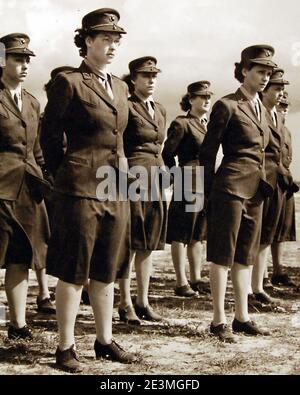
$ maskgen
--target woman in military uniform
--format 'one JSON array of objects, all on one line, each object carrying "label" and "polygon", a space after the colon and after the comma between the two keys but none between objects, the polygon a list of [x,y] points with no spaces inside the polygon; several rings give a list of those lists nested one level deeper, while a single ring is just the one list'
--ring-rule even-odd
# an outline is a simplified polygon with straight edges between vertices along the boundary
[{"label": "woman in military uniform", "polygon": [[295,223],[289,221],[289,225],[285,220],[289,220],[282,217],[287,201],[286,196],[293,185],[290,173],[283,165],[282,161],[284,153],[285,133],[284,119],[276,110],[276,105],[278,105],[283,95],[285,86],[290,83],[284,79],[284,71],[281,69],[275,69],[267,86],[261,95],[263,103],[267,111],[267,119],[271,134],[270,142],[266,150],[266,175],[274,190],[272,196],[266,199],[264,203],[262,222],[262,229],[260,251],[253,269],[252,278],[252,283],[253,297],[259,302],[269,304],[274,302],[263,289],[263,280],[266,267],[269,248],[271,246],[273,258],[277,264],[279,258],[282,254],[282,244],[278,245],[280,234],[285,226],[285,234],[284,238],[291,241],[295,240]]},{"label": "woman in military uniform", "polygon": [[28,73],[30,58],[35,55],[28,47],[30,40],[26,34],[14,33],[1,38],[0,42],[4,44],[6,49],[6,64],[1,71],[0,94],[0,253],[0,267],[6,268],[5,285],[10,314],[10,325],[8,329],[8,337],[13,339],[17,338],[32,339],[32,333],[26,325],[25,315],[28,284],[28,270],[31,266],[38,273],[44,273],[46,255],[49,236],[49,228],[47,215],[43,197],[45,191],[48,186],[47,182],[43,180],[44,161],[38,138],[39,114],[39,102],[23,88],[22,84]]},{"label": "woman in military uniform", "polygon": [[[211,262],[210,276],[214,314],[210,332],[224,342],[236,342],[231,330],[227,326],[224,305],[228,272],[230,266],[235,298],[235,317],[231,327],[234,332],[252,335],[265,335],[269,333],[261,329],[248,317],[248,292],[250,277],[249,266],[254,265],[259,247],[263,199],[272,193],[272,187],[266,180],[264,167],[265,159],[265,149],[269,142],[269,131],[264,108],[258,97],[258,92],[262,92],[268,83],[275,65],[272,60],[274,49],[266,45],[259,45],[246,48],[242,53],[240,62],[236,63],[235,76],[242,85],[235,93],[228,95],[217,101],[213,108],[208,126],[208,130],[200,150],[200,159],[205,167],[205,192],[208,198],[208,205],[207,260]],[[216,156],[221,143],[224,157],[216,173],[215,168]]]},{"label": "woman in military uniform", "polygon": [[[169,207],[168,218],[167,243],[171,244],[171,252],[176,275],[176,283],[175,294],[179,296],[188,297],[194,296],[198,293],[205,293],[209,292],[209,283],[202,280],[201,275],[202,243],[206,238],[206,216],[204,210],[192,212],[188,212],[186,208],[188,203],[185,200],[181,201],[174,201],[174,195]],[[166,165],[170,169],[176,165],[174,157],[178,156],[179,166],[183,169],[185,165],[194,168],[200,164],[199,159],[199,150],[206,133],[207,121],[207,114],[210,109],[211,99],[212,92],[209,91],[210,83],[207,81],[199,81],[189,85],[187,89],[187,94],[182,98],[181,107],[183,111],[188,111],[187,115],[177,117],[170,125],[162,156]],[[185,271],[185,245],[187,245],[187,252],[190,268],[190,276],[191,280],[189,285]],[[196,177],[196,173],[193,173],[193,177]]]},{"label": "woman in military uniform", "polygon": [[133,252],[137,279],[137,296],[134,313],[130,293],[130,279],[124,279],[120,281],[121,299],[119,310],[120,320],[135,324],[141,323],[138,318],[157,322],[161,317],[153,311],[149,304],[148,293],[152,264],[151,257],[152,251],[164,249],[165,241],[167,214],[167,205],[162,196],[162,191],[159,191],[157,201],[151,201],[151,190],[155,181],[151,180],[151,168],[156,166],[160,167],[164,165],[161,154],[162,146],[165,137],[166,111],[162,105],[154,101],[152,96],[156,87],[157,75],[160,71],[156,66],[158,61],[153,57],[148,56],[132,60],[129,65],[130,75],[124,79],[129,83],[131,95],[129,102],[129,120],[124,136],[124,149],[130,168],[137,166],[143,166],[148,175],[146,189],[148,193],[148,199],[135,201],[131,201],[131,247]]},{"label": "woman in military uniform", "polygon": [[[89,281],[89,296],[94,315],[96,327],[96,337],[94,348],[97,358],[106,358],[125,363],[129,363],[135,360],[135,356],[123,350],[112,338],[112,322],[114,291],[114,283],[117,277],[123,276],[127,269],[130,254],[129,241],[130,209],[129,202],[120,200],[118,190],[111,201],[108,196],[99,192],[99,187],[106,177],[97,178],[101,170],[109,168],[117,177],[127,167],[123,147],[123,133],[127,125],[128,117],[128,90],[126,84],[108,72],[107,67],[112,62],[124,31],[117,23],[120,17],[119,13],[114,9],[104,8],[92,12],[84,16],[81,27],[75,37],[75,43],[84,59],[80,67],[68,73],[60,73],[55,79],[51,88],[41,128],[41,142],[47,164],[54,177],[54,200],[52,234],[47,259],[47,272],[59,278],[56,290],[56,305],[59,334],[59,345],[56,352],[56,361],[59,368],[72,372],[82,371],[75,349],[74,328],[83,286]],[[68,144],[64,147],[64,134]]]},{"label": "woman in military uniform", "polygon": [[[252,279],[252,286],[254,294],[261,302],[270,303],[274,301],[264,292],[264,288],[272,288],[267,282],[262,280],[267,269],[267,258],[270,246],[274,271],[270,282],[275,285],[295,286],[287,274],[283,271],[282,260],[285,241],[296,241],[295,208],[294,193],[299,190],[298,186],[294,183],[290,169],[290,165],[292,160],[292,147],[291,134],[285,125],[286,103],[288,99],[284,98],[284,89],[288,82],[283,78],[284,71],[281,69],[276,69],[266,89],[262,94],[264,104],[267,109],[267,115],[270,129],[272,133],[274,142],[273,147],[270,144],[266,152],[267,175],[274,180],[274,192],[272,196],[265,201],[264,205],[260,255],[259,253],[257,264],[254,269]],[[280,104],[283,99],[283,115],[280,110]],[[265,279],[269,278],[266,274]]]}]

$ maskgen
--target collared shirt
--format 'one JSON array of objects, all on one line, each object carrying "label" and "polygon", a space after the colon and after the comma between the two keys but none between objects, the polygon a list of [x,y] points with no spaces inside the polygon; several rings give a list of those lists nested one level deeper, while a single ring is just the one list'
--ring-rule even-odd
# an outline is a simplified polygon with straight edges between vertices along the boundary
[{"label": "collared shirt", "polygon": [[201,117],[199,117],[191,113],[191,111],[189,111],[188,115],[196,119],[200,124],[206,128],[208,121],[207,117],[208,116],[204,115]]},{"label": "collared shirt", "polygon": [[271,114],[273,122],[275,126],[276,128],[278,124],[277,118],[278,120],[278,115],[275,107],[272,111],[271,109]]},{"label": "collared shirt", "polygon": [[154,119],[155,111],[154,112],[155,107],[155,103],[153,97],[151,96],[146,99],[146,100],[142,98],[136,93],[134,94],[145,104],[148,111],[153,119]]},{"label": "collared shirt", "polygon": [[14,90],[10,89],[9,90],[11,95],[13,99],[20,111],[22,111],[22,94],[21,87],[18,88]]},{"label": "collared shirt", "polygon": [[258,93],[255,94],[255,96],[252,96],[243,85],[240,88],[242,92],[247,99],[250,103],[254,110],[259,120],[261,120],[261,106],[262,104],[260,99]]},{"label": "collared shirt", "polygon": [[113,95],[111,83],[112,75],[111,73],[106,73],[99,69],[94,65],[87,59],[85,57],[84,61],[86,64],[91,70],[98,78],[98,80],[103,87],[111,98],[112,99],[114,98]]}]

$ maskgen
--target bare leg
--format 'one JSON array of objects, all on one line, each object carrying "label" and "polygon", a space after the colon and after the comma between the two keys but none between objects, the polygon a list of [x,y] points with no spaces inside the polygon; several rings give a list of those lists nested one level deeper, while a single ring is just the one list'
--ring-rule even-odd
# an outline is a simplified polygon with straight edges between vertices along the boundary
[{"label": "bare leg", "polygon": [[133,305],[132,303],[130,286],[131,284],[131,279],[133,262],[135,257],[135,254],[133,254],[132,259],[130,263],[129,272],[128,278],[119,280],[120,297],[120,301],[119,308],[124,309],[129,306],[131,307]]},{"label": "bare leg", "polygon": [[187,254],[189,262],[190,268],[190,277],[191,283],[195,283],[200,280],[201,280],[202,258],[202,244],[199,240],[198,242],[193,242],[187,246]]},{"label": "bare leg", "polygon": [[172,242],[171,249],[172,259],[175,271],[176,277],[176,285],[177,287],[181,287],[188,284],[188,280],[187,280],[185,268],[186,260],[186,250],[183,243],[177,242]]},{"label": "bare leg", "polygon": [[254,294],[253,293],[252,282],[253,270],[253,266],[250,266],[249,269],[249,280],[248,295]]},{"label": "bare leg", "polygon": [[110,344],[112,340],[112,320],[113,312],[114,290],[114,283],[107,284],[99,281],[90,280],[89,287],[89,293],[91,304],[93,311],[95,320],[97,341],[104,345]]},{"label": "bare leg", "polygon": [[210,274],[210,278],[211,290],[213,301],[213,325],[217,326],[221,324],[226,324],[225,305],[225,297],[227,284],[228,274],[229,269],[225,266],[218,265],[211,262]]},{"label": "bare leg", "polygon": [[152,271],[152,266],[151,251],[136,251],[135,261],[135,265],[137,281],[137,297],[136,304],[140,307],[147,307],[149,303],[148,296],[149,287],[151,271]]},{"label": "bare leg", "polygon": [[248,306],[248,298],[249,280],[250,282],[249,273],[249,267],[247,266],[236,263],[233,264],[231,271],[231,276],[234,290],[235,306],[235,318],[239,321],[244,323],[249,321]]},{"label": "bare leg", "polygon": [[282,258],[284,250],[284,244],[283,242],[281,243],[273,243],[271,246],[272,259],[273,263],[273,267],[274,273],[275,275],[282,274],[283,270],[282,262]]},{"label": "bare leg", "polygon": [[11,325],[17,328],[23,328],[26,324],[26,305],[28,286],[28,267],[24,265],[18,264],[8,264],[5,275],[5,289],[9,308]]},{"label": "bare leg", "polygon": [[269,245],[261,245],[259,250],[259,254],[258,255],[257,260],[253,268],[252,277],[252,288],[254,293],[262,293],[264,292],[263,285],[263,281],[266,268],[269,249]]},{"label": "bare leg", "polygon": [[74,332],[76,317],[78,312],[81,296],[82,286],[72,284],[59,280],[57,284],[56,291],[56,312],[58,325],[59,335],[59,349],[62,351],[69,349],[75,342]]},{"label": "bare leg", "polygon": [[39,287],[39,291],[38,298],[40,300],[49,299],[50,297],[48,286],[48,278],[46,274],[46,269],[39,269],[41,270],[36,270],[36,276],[38,283]]}]

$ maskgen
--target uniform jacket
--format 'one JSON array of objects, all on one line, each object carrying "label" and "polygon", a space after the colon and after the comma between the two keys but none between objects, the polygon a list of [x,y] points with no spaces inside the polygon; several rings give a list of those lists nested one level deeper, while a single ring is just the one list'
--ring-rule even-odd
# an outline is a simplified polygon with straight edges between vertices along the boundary
[{"label": "uniform jacket", "polygon": [[281,162],[282,158],[282,149],[284,138],[283,130],[284,126],[283,117],[278,114],[277,119],[277,127],[275,126],[271,115],[267,109],[266,114],[266,118],[271,132],[270,136],[270,140],[268,145],[266,149],[266,176],[268,181],[274,189],[278,186],[277,185],[279,174],[284,174],[283,166]]},{"label": "uniform jacket", "polygon": [[23,88],[22,91],[22,113],[17,107],[9,91],[0,80],[0,199],[13,201],[16,200],[24,179],[25,172],[31,174],[35,185],[38,189],[44,186],[43,175],[40,167],[44,165],[44,161],[38,138],[39,114],[39,104],[37,100]]},{"label": "uniform jacket", "polygon": [[[261,121],[259,121],[250,103],[239,88],[236,93],[228,95],[216,102],[213,108],[208,126],[208,130],[199,152],[201,164],[205,165],[205,192],[207,196],[212,190],[231,194],[245,199],[249,199],[254,196],[259,188],[265,196],[270,195],[273,189],[270,184],[266,182],[265,163],[265,149],[269,143],[270,131],[266,120],[265,109],[261,105]],[[215,163],[216,157],[220,144],[222,145],[224,157],[220,166],[215,175]]]},{"label": "uniform jacket", "polygon": [[163,142],[165,138],[166,116],[166,112],[163,106],[159,103],[155,102],[154,110],[155,112],[154,120],[150,115],[144,102],[133,94],[129,99],[129,121],[124,136],[124,150],[130,166],[144,166],[148,169],[152,166],[163,166],[164,164],[161,154]]},{"label": "uniform jacket", "polygon": [[[49,99],[42,122],[41,133],[41,143],[47,167],[55,176],[55,190],[68,195],[92,198],[96,198],[96,190],[98,182],[96,178],[97,169],[102,165],[119,168],[119,158],[126,171],[126,162],[123,146],[123,133],[127,125],[128,117],[128,106],[127,102],[128,94],[127,85],[116,77],[112,76],[112,88],[114,99],[112,100],[98,80],[85,63],[83,62],[80,67],[71,72],[61,74],[57,77],[49,95]],[[64,146],[64,132],[67,140],[66,153]]]},{"label": "uniform jacket", "polygon": [[290,170],[290,166],[292,161],[293,156],[292,149],[292,140],[291,133],[288,128],[284,124],[282,129],[283,135],[281,150],[281,161],[283,170],[279,178],[279,183],[281,179],[282,180],[290,196],[294,193],[299,192],[299,187],[293,180],[292,174]]},{"label": "uniform jacket", "polygon": [[189,166],[189,164],[199,162],[199,150],[206,134],[206,127],[199,122],[200,121],[189,113],[186,115],[177,117],[171,124],[168,130],[167,139],[164,145],[163,154],[162,154],[165,164],[170,168],[176,165],[175,158],[177,155],[180,166]]}]

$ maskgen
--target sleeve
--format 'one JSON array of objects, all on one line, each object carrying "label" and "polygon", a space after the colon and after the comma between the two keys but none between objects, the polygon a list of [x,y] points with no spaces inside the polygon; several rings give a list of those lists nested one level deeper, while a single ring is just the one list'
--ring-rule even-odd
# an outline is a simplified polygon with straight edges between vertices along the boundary
[{"label": "sleeve", "polygon": [[45,163],[42,151],[40,144],[40,129],[41,125],[40,112],[40,106],[38,102],[37,104],[37,110],[36,108],[37,114],[37,119],[39,119],[39,123],[37,132],[37,136],[34,144],[33,151],[34,156],[36,161],[39,166],[43,169],[45,165]]},{"label": "sleeve", "polygon": [[227,128],[231,116],[229,110],[227,106],[224,102],[220,100],[214,106],[210,118],[206,135],[202,144],[200,148],[199,156],[201,165],[204,166],[204,173],[205,195],[209,196],[211,189],[215,173],[215,166],[217,154],[225,132]]},{"label": "sleeve", "polygon": [[164,148],[162,154],[163,159],[165,163],[165,165],[171,168],[176,165],[175,158],[177,155],[177,149],[185,134],[185,132],[182,124],[176,120],[171,123],[167,133],[167,138],[164,144]]},{"label": "sleeve", "polygon": [[47,169],[55,176],[57,170],[60,165],[64,155],[64,127],[66,114],[73,97],[73,87],[64,74],[60,74],[55,80],[49,94],[49,99],[45,109],[44,117],[42,121],[40,141]]}]

